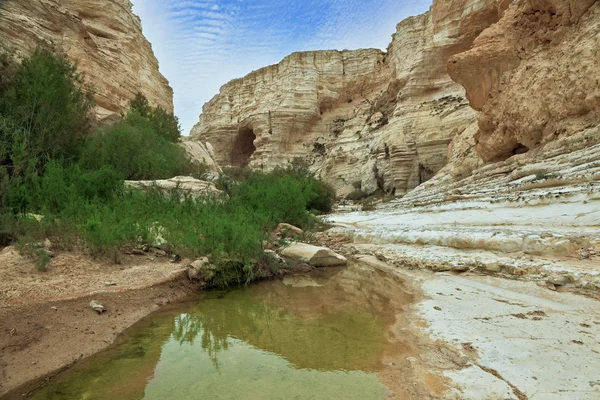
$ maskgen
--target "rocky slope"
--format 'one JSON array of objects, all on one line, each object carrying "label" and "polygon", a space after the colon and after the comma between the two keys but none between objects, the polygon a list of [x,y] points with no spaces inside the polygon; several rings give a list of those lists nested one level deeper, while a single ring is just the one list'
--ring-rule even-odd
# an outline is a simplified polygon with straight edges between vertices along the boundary
[{"label": "rocky slope", "polygon": [[71,59],[78,62],[79,70],[85,73],[87,81],[93,84],[96,94],[96,114],[101,119],[125,110],[129,100],[139,91],[146,95],[151,104],[160,106],[169,112],[173,112],[173,92],[167,81],[159,72],[158,65],[150,44],[143,35],[139,18],[133,14],[131,0],[33,0],[29,1],[3,0],[0,4],[0,45],[16,50],[19,54],[25,54],[37,46],[39,42],[54,43],[57,49],[66,52]]}]

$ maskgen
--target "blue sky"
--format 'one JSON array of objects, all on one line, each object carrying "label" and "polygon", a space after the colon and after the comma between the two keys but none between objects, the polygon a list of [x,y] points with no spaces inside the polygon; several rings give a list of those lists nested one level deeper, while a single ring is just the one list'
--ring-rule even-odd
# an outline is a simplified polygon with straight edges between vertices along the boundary
[{"label": "blue sky", "polygon": [[261,67],[279,62],[285,56],[296,51],[335,49],[352,49],[370,47],[385,49],[391,40],[396,24],[406,17],[425,12],[431,4],[431,0],[377,0],[373,1],[341,0],[133,0],[134,12],[141,17],[144,33],[151,43],[160,64],[160,70],[168,79],[175,92],[175,113],[179,116],[185,135],[197,121],[203,104],[217,94],[221,85]]}]

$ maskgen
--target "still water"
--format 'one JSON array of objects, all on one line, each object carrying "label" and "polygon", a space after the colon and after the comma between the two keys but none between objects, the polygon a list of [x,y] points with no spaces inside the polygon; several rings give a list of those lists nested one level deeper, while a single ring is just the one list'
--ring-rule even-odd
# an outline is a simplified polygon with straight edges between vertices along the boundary
[{"label": "still water", "polygon": [[344,269],[336,268],[322,269],[310,275],[288,277],[283,280],[258,283],[247,288],[223,292],[211,292],[185,303],[171,306],[146,318],[125,333],[115,346],[76,365],[33,394],[34,399],[87,399],[91,400],[158,399],[384,399],[389,392],[378,379],[377,373],[382,367],[381,359],[389,344],[388,330],[395,320],[395,309],[406,300],[406,296],[398,295],[400,286],[394,278],[365,266],[354,265]]}]

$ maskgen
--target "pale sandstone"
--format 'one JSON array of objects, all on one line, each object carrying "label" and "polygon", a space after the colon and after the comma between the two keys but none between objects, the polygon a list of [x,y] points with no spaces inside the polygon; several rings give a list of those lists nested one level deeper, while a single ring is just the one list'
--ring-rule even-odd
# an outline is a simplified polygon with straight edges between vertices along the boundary
[{"label": "pale sandstone", "polygon": [[205,143],[197,141],[187,140],[187,138],[180,142],[180,146],[184,149],[193,164],[206,167],[211,174],[218,174],[223,171],[216,161],[214,151],[211,144],[207,142]]},{"label": "pale sandstone", "polygon": [[180,176],[165,180],[130,181],[125,181],[125,187],[133,189],[144,189],[155,188],[166,194],[173,190],[178,190],[182,196],[189,196],[194,199],[203,198],[221,198],[226,196],[223,192],[215,187],[214,183],[196,179],[192,177]]},{"label": "pale sandstone", "polygon": [[306,263],[313,266],[318,267],[343,266],[347,265],[347,259],[328,248],[316,246],[298,242],[294,242],[280,251],[281,256],[299,262]]},{"label": "pale sandstone", "polygon": [[28,1],[6,0],[0,2],[0,45],[15,50],[18,54],[25,55],[32,51],[39,43],[53,43],[57,50],[66,52],[71,60],[77,62],[79,70],[85,73],[86,81],[94,86],[96,105],[95,112],[99,120],[109,117],[113,118],[126,111],[129,102],[137,92],[142,92],[153,106],[159,106],[169,112],[173,112],[173,91],[168,82],[159,71],[158,64],[150,44],[143,35],[140,19],[132,11],[131,0],[32,0]]}]

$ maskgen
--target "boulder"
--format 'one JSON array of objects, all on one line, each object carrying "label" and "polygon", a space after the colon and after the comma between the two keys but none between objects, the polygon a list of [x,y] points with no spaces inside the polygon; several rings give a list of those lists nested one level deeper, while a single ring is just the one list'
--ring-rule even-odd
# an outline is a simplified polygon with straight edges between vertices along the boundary
[{"label": "boulder", "polygon": [[301,229],[288,223],[280,223],[274,231],[270,235],[269,241],[265,241],[264,244],[265,248],[270,249],[277,249],[282,246],[289,245],[289,243],[299,239],[305,232]]},{"label": "boulder", "polygon": [[316,267],[343,266],[347,265],[347,259],[328,248],[324,247],[320,247],[302,243],[294,242],[279,252],[282,256],[293,260],[309,264]]},{"label": "boulder", "polygon": [[157,188],[166,194],[171,190],[175,189],[179,189],[183,195],[188,195],[193,198],[212,197],[220,198],[227,196],[224,192],[216,188],[214,183],[196,179],[192,177],[179,176],[166,180],[134,181],[125,181],[125,187],[133,189],[144,189],[153,187]]},{"label": "boulder", "polygon": [[190,281],[197,281],[205,283],[209,281],[214,276],[215,272],[215,266],[209,261],[207,257],[204,257],[193,262],[187,267],[186,272],[187,276]]},{"label": "boulder", "polygon": [[290,224],[284,223],[280,223],[277,227],[275,231],[276,235],[279,237],[283,237],[298,236],[303,235],[304,231],[301,229],[297,227]]},{"label": "boulder", "polygon": [[99,303],[95,300],[93,300],[89,303],[89,307],[95,311],[99,314],[101,314],[105,311],[106,311],[105,307]]}]

